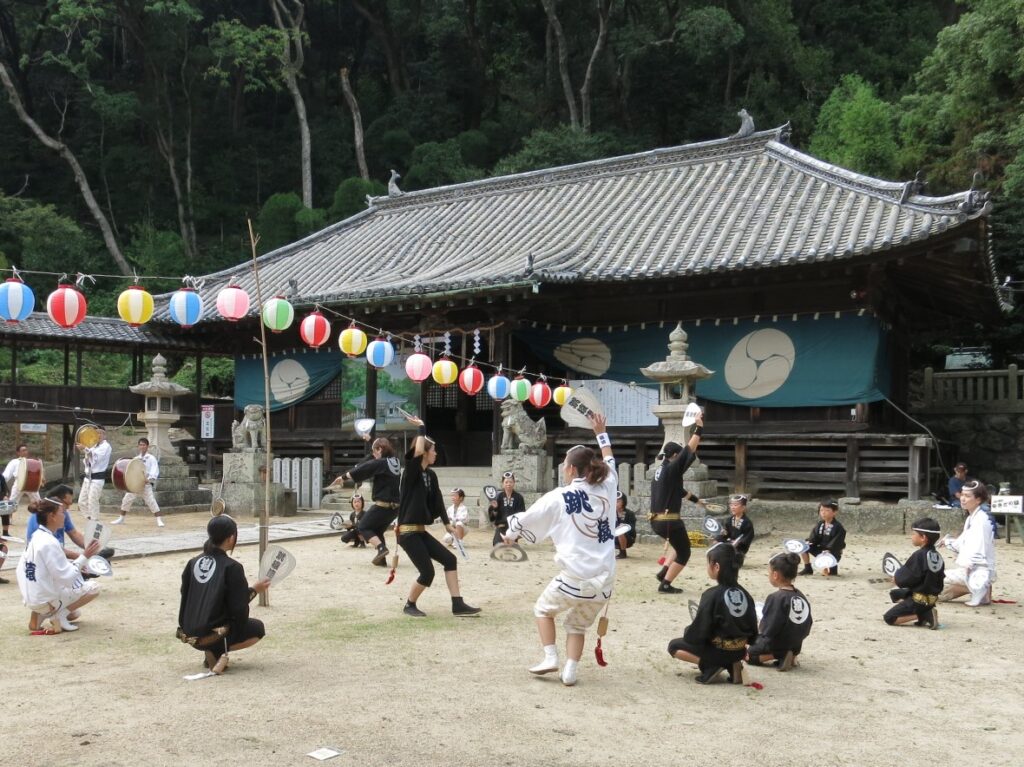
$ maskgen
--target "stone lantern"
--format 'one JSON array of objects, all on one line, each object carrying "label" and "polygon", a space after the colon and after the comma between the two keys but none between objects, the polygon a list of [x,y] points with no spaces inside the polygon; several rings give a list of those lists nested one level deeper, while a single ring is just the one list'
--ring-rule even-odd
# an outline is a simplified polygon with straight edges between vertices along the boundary
[{"label": "stone lantern", "polygon": [[[665,442],[672,441],[685,445],[692,434],[693,427],[682,427],[682,419],[687,406],[696,400],[696,381],[711,377],[714,372],[688,358],[687,336],[680,322],[669,336],[669,353],[666,358],[640,370],[643,375],[659,383],[659,403],[652,407],[652,413],[660,419],[665,433]],[[707,467],[697,458],[684,475],[684,486],[691,492],[703,498],[717,495],[717,483],[709,478]]]},{"label": "stone lantern", "polygon": [[139,418],[147,427],[147,436],[152,447],[158,451],[156,455],[165,456],[174,455],[174,449],[169,440],[168,432],[170,427],[179,420],[180,415],[174,404],[174,398],[190,393],[189,389],[166,378],[166,359],[158,353],[152,364],[153,375],[150,380],[129,387],[131,392],[144,396],[144,410],[139,414]]}]

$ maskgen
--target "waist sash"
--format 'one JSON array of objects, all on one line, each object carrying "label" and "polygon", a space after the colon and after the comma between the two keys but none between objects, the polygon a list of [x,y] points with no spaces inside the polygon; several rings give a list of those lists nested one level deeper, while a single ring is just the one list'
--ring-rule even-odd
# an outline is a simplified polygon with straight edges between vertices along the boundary
[{"label": "waist sash", "polygon": [[400,503],[375,500],[372,500],[371,503],[376,506],[387,509],[397,509]]},{"label": "waist sash", "polygon": [[744,649],[746,646],[746,638],[731,638],[713,637],[710,643],[715,647],[724,650],[732,651]]},{"label": "waist sash", "polygon": [[421,532],[422,533],[426,533],[426,525],[420,524],[404,524],[398,526],[398,533],[401,534]]}]

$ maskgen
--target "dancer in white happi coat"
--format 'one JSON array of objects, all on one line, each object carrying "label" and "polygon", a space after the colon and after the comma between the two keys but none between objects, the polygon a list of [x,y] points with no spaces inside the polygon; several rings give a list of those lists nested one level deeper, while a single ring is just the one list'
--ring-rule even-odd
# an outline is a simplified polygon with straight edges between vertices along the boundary
[{"label": "dancer in white happi coat", "polygon": [[97,426],[100,436],[98,444],[90,448],[80,444],[75,445],[82,453],[84,475],[78,502],[80,510],[84,512],[87,518],[91,520],[100,518],[100,499],[104,485],[110,474],[109,468],[112,451],[111,445],[107,441],[104,427]]},{"label": "dancer in white happi coat", "polygon": [[39,525],[29,541],[17,567],[17,577],[24,603],[32,611],[50,618],[51,632],[78,630],[73,622],[77,617],[78,609],[94,599],[99,592],[95,581],[84,581],[80,569],[86,560],[83,554],[75,564],[69,561],[54,533],[64,526],[65,509],[62,504],[50,499],[44,499],[31,504],[30,508],[36,516]]},{"label": "dancer in white happi coat", "polygon": [[[159,477],[159,466],[157,458],[149,452],[150,444],[148,438],[139,438],[138,443],[139,457],[145,465],[146,481],[141,496],[144,502],[156,519],[157,526],[163,527],[165,523],[162,519],[161,510],[155,498],[154,487],[156,481]],[[127,514],[134,502],[139,497],[136,493],[127,492],[122,499],[120,516],[111,523],[115,525],[123,523]]]},{"label": "dancer in white happi coat", "polygon": [[524,512],[510,516],[505,541],[513,544],[520,536],[531,543],[549,537],[556,547],[555,560],[561,570],[535,602],[534,613],[545,657],[529,670],[538,675],[559,671],[554,616],[564,612],[567,658],[561,673],[561,681],[568,686],[576,684],[578,663],[582,655],[586,631],[611,597],[616,569],[613,531],[616,524],[615,504],[618,480],[604,415],[591,418],[601,453],[582,445],[569,449],[561,468],[564,486],[549,492]]},{"label": "dancer in white happi coat", "polygon": [[938,601],[949,601],[970,593],[967,606],[976,607],[991,603],[991,585],[996,578],[994,535],[992,523],[988,514],[980,506],[989,501],[989,492],[985,485],[977,481],[969,481],[962,486],[960,497],[961,506],[968,513],[963,530],[958,538],[941,541],[938,546],[945,546],[956,553],[956,569],[945,571],[945,588]]},{"label": "dancer in white happi coat", "polygon": [[24,444],[19,444],[16,449],[16,457],[10,460],[3,471],[3,478],[11,494],[10,500],[20,503],[20,495],[27,495],[30,502],[41,500],[38,492],[32,491],[22,491],[18,497],[14,497],[13,488],[17,475],[20,459],[30,457],[28,445]]}]

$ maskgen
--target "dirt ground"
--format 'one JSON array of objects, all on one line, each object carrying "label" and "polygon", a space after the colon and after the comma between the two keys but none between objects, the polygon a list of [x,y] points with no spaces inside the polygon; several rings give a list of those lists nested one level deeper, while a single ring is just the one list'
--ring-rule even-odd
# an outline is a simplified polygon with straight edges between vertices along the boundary
[{"label": "dirt ground", "polygon": [[[386,569],[370,567],[368,550],[351,550],[334,537],[286,543],[300,563],[294,573],[271,592],[271,607],[252,610],[267,625],[268,637],[254,648],[234,654],[227,675],[190,682],[181,677],[201,671],[202,654],[174,640],[180,577],[186,554],[115,561],[115,575],[104,579],[102,597],[84,610],[79,632],[32,638],[15,584],[0,586],[0,633],[3,649],[3,761],[12,765],[303,765],[315,762],[304,754],[326,744],[344,751],[330,765],[543,765],[547,766],[672,764],[761,765],[1018,764],[1024,743],[1018,720],[1024,672],[1019,656],[1024,614],[1020,603],[975,609],[949,604],[940,609],[941,629],[889,628],[880,620],[889,603],[879,561],[886,550],[905,558],[912,549],[903,537],[852,538],[838,578],[802,577],[797,581],[812,603],[815,624],[798,668],[789,674],[754,667],[749,675],[764,688],[694,684],[695,669],[669,657],[665,645],[689,623],[686,604],[708,586],[701,549],[678,581],[683,595],[657,595],[654,574],[661,547],[639,546],[620,565],[605,646],[609,667],[597,667],[590,635],[576,688],[565,688],[554,675],[534,678],[525,669],[540,658],[531,604],[555,571],[548,546],[529,547],[529,562],[505,563],[488,559],[490,535],[475,530],[467,540],[470,560],[459,565],[466,601],[484,608],[480,618],[454,619],[441,578],[418,602],[429,618],[409,619],[400,611],[414,570],[403,560],[394,584],[385,587]],[[999,542],[997,598],[1021,600],[1024,544]],[[758,538],[740,581],[761,601],[770,591],[764,563],[781,540]],[[256,546],[235,552],[251,576],[256,568]],[[206,519],[195,516],[178,524],[205,525]]]}]

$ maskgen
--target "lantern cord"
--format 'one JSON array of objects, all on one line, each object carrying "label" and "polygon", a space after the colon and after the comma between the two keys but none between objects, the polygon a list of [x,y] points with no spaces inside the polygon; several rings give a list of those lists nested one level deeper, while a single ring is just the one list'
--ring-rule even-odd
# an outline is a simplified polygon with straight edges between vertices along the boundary
[{"label": "lantern cord", "polygon": [[72,412],[78,420],[87,420],[82,415],[85,411],[92,415],[98,413],[117,416],[127,416],[125,423],[131,420],[134,411],[109,410],[100,408],[91,408],[86,411],[77,406],[67,406],[8,397],[3,400],[4,405],[19,406],[30,406],[34,409],[46,412]]}]

